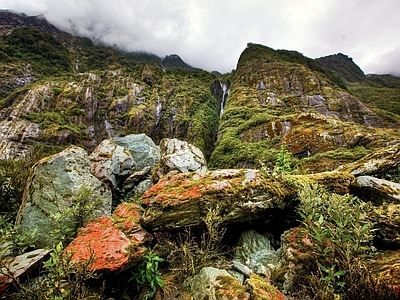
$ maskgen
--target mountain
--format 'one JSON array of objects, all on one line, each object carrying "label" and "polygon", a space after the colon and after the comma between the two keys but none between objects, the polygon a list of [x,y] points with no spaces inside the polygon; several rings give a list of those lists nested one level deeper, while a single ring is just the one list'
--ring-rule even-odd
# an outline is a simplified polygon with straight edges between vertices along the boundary
[{"label": "mountain", "polygon": [[374,112],[387,121],[400,125],[400,78],[389,74],[385,75],[370,74],[366,75],[363,72],[354,62],[350,57],[340,53],[339,54],[323,57],[316,59],[322,64],[340,76],[345,79],[347,88],[351,94],[357,97],[371,108]]},{"label": "mountain", "polygon": [[[328,170],[360,157],[398,137],[394,132],[395,125],[390,119],[381,117],[348,91],[349,85],[342,74],[323,66],[319,60],[310,59],[295,51],[277,50],[258,44],[249,44],[240,56],[236,71],[224,75],[206,72],[188,65],[175,53],[162,59],[149,53],[126,53],[114,48],[93,44],[90,40],[59,31],[40,17],[29,17],[4,11],[0,13],[1,24],[0,49],[2,74],[0,78],[0,149],[3,158],[21,155],[35,142],[64,147],[70,144],[77,144],[90,151],[106,138],[134,133],[145,133],[157,143],[163,138],[178,138],[196,145],[205,153],[211,167],[259,167],[263,165],[270,168],[274,165],[279,148],[285,143],[288,150],[300,158],[305,167],[312,171]],[[342,54],[337,56],[347,64],[353,62]]]},{"label": "mountain", "polygon": [[395,126],[379,116],[341,86],[343,82],[334,74],[326,70],[318,61],[307,58],[296,52],[283,50],[274,50],[263,45],[249,44],[241,55],[232,81],[229,97],[220,121],[218,139],[215,149],[211,157],[210,164],[218,169],[223,166],[236,167],[258,167],[265,166],[271,169],[275,163],[278,150],[284,142],[289,151],[300,158],[305,169],[312,171],[330,170],[342,163],[364,155],[376,147],[382,147],[390,140],[398,139],[399,135],[393,131]]},{"label": "mountain", "polygon": [[358,82],[362,81],[366,79],[364,72],[353,62],[352,58],[348,57],[348,56],[341,53],[324,57],[322,57],[317,59],[322,65],[329,69],[330,69],[339,74],[348,82]]}]

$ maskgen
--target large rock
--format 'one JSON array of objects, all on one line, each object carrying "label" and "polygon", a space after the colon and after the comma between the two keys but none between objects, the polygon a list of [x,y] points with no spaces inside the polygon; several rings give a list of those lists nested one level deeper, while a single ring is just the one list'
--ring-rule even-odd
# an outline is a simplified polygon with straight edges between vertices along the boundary
[{"label": "large rock", "polygon": [[348,192],[354,178],[350,173],[329,172],[305,176],[262,176],[259,170],[249,169],[227,169],[204,172],[206,173],[184,173],[167,175],[143,194],[142,199],[145,210],[142,221],[144,225],[152,230],[161,231],[203,225],[203,221],[210,209],[218,208],[217,212],[223,219],[223,225],[236,222],[243,222],[253,220],[266,220],[267,216],[273,217],[284,210],[286,215],[295,215],[294,210],[297,203],[297,190],[286,182],[316,182],[339,194],[344,194]]},{"label": "large rock", "polygon": [[130,152],[133,158],[136,163],[136,167],[135,171],[140,171],[146,167],[154,168],[155,165],[159,162],[160,158],[160,151],[158,147],[154,143],[152,139],[145,134],[133,134],[123,137],[113,138],[113,142],[122,147],[127,148]]},{"label": "large rock", "polygon": [[160,143],[161,158],[159,167],[157,171],[157,176],[161,177],[167,174],[168,172],[176,170],[180,172],[186,173],[194,171],[198,171],[203,172],[207,169],[206,165],[206,161],[203,154],[200,149],[184,141],[176,139],[163,139]]},{"label": "large rock", "polygon": [[52,250],[38,249],[33,251],[20,255],[14,258],[7,267],[3,260],[0,272],[0,293],[4,290],[8,288],[13,281],[30,272],[39,267],[41,263],[48,255]]},{"label": "large rock", "polygon": [[[67,217],[63,219],[64,224],[61,226],[72,227],[76,227],[76,221],[68,215],[67,210],[76,205],[86,206],[88,217],[97,217],[111,214],[112,196],[110,189],[90,173],[90,161],[86,152],[81,148],[74,146],[70,147],[59,153],[47,158],[41,160],[33,167],[33,174],[28,181],[25,189],[24,196],[17,218],[17,222],[21,224],[21,231],[32,230],[37,226],[38,237],[37,246],[43,248],[52,246],[56,242],[49,233],[60,226],[54,219],[55,215],[65,213]],[[80,199],[82,202],[78,203],[78,199],[74,196],[84,188],[91,191],[90,198]]]},{"label": "large rock", "polygon": [[258,170],[246,169],[241,170],[235,169],[222,170],[212,171],[204,173],[188,173],[172,174],[163,178],[143,194],[142,199],[145,210],[142,220],[145,227],[158,231],[183,228],[189,226],[196,226],[203,225],[203,221],[209,210],[218,207],[217,213],[223,217],[223,224],[247,221],[252,219],[265,218],[265,213],[272,210],[289,208],[293,207],[297,192],[281,179],[276,177],[264,178]]},{"label": "large rock", "polygon": [[361,199],[365,201],[371,201],[377,205],[381,205],[385,201],[391,203],[400,203],[400,184],[386,180],[381,179],[369,176],[359,176],[353,184],[351,188],[352,194],[356,195]]},{"label": "large rock", "polygon": [[375,176],[391,174],[397,174],[400,163],[400,143],[399,144],[382,149],[381,149],[362,158],[353,163],[346,164],[338,168],[336,171],[349,172],[355,176],[361,176],[366,175]]},{"label": "large rock", "polygon": [[111,140],[105,140],[99,144],[89,157],[92,163],[90,169],[92,174],[102,181],[110,184],[112,188],[117,188],[126,178],[132,174],[135,168],[135,163],[128,149],[125,148],[118,145]]},{"label": "large rock", "polygon": [[66,253],[73,253],[72,260],[75,262],[89,261],[93,259],[93,261],[90,265],[91,270],[97,272],[117,272],[129,267],[139,261],[142,255],[147,249],[143,246],[154,238],[139,225],[140,215],[140,211],[138,206],[134,204],[124,203],[119,205],[111,217],[102,217],[88,224],[80,230],[79,236],[75,238],[65,250]]},{"label": "large rock", "polygon": [[211,267],[205,267],[196,275],[188,281],[188,286],[190,286],[190,293],[178,299],[194,299],[205,300],[230,299],[245,300],[249,299],[249,295],[246,291],[246,288],[243,286],[232,276],[225,270],[218,269]]},{"label": "large rock", "polygon": [[264,275],[269,278],[271,274],[271,272],[275,269],[279,262],[280,257],[278,252],[274,250],[269,241],[266,237],[252,230],[243,232],[236,247],[233,259],[240,262],[248,267],[255,273]]}]

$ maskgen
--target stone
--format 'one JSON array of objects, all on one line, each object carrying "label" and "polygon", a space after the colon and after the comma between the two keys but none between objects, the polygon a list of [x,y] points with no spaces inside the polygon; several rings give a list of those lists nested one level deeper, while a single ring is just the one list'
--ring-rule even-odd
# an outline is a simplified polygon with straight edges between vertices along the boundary
[{"label": "stone", "polygon": [[38,268],[41,262],[46,259],[52,250],[44,249],[36,249],[36,250],[25,253],[14,258],[7,267],[8,267],[8,271],[3,267],[0,271],[0,292],[1,292],[8,288],[11,283],[12,283],[13,279],[18,279],[25,274],[32,271],[36,268]]},{"label": "stone", "polygon": [[122,147],[127,148],[130,152],[133,158],[136,163],[136,167],[135,171],[140,171],[147,167],[151,167],[152,170],[156,164],[160,161],[160,151],[158,147],[154,143],[152,139],[145,134],[133,134],[122,137],[117,137],[113,138],[113,142]]},{"label": "stone", "polygon": [[279,290],[269,283],[264,280],[265,279],[260,276],[255,274],[250,277],[250,278],[246,280],[245,284],[249,287],[251,296],[251,299],[258,300],[283,300],[287,299]]},{"label": "stone", "polygon": [[218,207],[217,213],[223,215],[223,225],[233,222],[240,222],[264,218],[267,212],[273,210],[294,208],[297,192],[280,178],[272,176],[268,178],[261,176],[260,171],[249,169],[227,169],[223,170],[210,171],[203,173],[187,173],[171,174],[163,178],[143,194],[142,199],[145,210],[142,219],[143,225],[153,231],[160,231],[176,229],[182,229],[189,226],[201,226],[210,208]]},{"label": "stone", "polygon": [[192,172],[205,172],[207,169],[206,165],[206,161],[203,154],[200,149],[184,141],[176,139],[163,139],[160,143],[160,147],[161,157],[160,164],[157,170],[157,174],[160,178],[168,173],[168,172],[176,170],[183,173]]},{"label": "stone", "polygon": [[380,149],[352,163],[347,164],[339,167],[335,171],[349,172],[355,176],[363,176],[365,175],[374,176],[391,174],[395,173],[397,175],[400,164],[400,143],[386,148]]},{"label": "stone", "polygon": [[395,204],[382,205],[374,209],[375,214],[371,215],[371,220],[374,224],[374,246],[382,250],[400,250],[400,204]]},{"label": "stone", "polygon": [[372,201],[376,205],[380,205],[384,202],[400,204],[400,184],[386,180],[381,179],[370,176],[359,176],[351,186],[351,190],[352,194],[356,196],[365,201]]},{"label": "stone", "polygon": [[72,261],[76,263],[93,259],[93,263],[90,264],[90,269],[95,272],[119,272],[139,262],[142,255],[146,250],[145,245],[153,240],[153,236],[140,226],[140,210],[137,205],[129,203],[124,203],[119,205],[111,217],[103,217],[91,222],[81,229],[78,235],[64,251],[72,253]]},{"label": "stone", "polygon": [[249,295],[246,292],[246,288],[243,286],[232,276],[225,270],[218,269],[211,267],[205,267],[196,275],[188,281],[188,286],[190,286],[190,293],[191,299],[207,300],[228,299],[236,299],[240,300],[249,299]]},{"label": "stone", "polygon": [[111,140],[103,140],[96,148],[89,157],[91,164],[90,172],[101,181],[111,184],[109,185],[114,189],[121,185],[122,182],[134,172],[135,168],[135,163],[128,149],[125,148],[118,145]]},{"label": "stone", "polygon": [[[77,193],[85,189],[91,192],[90,198],[80,199],[80,201],[87,201],[79,204],[88,206],[88,216],[92,218],[111,214],[112,198],[112,194],[110,189],[94,176],[90,172],[90,161],[87,154],[84,149],[75,146],[71,146],[59,153],[41,160],[33,167],[33,174],[28,181],[25,189],[24,196],[17,218],[21,231],[30,231],[37,227],[38,239],[35,245],[42,248],[51,247],[57,243],[49,233],[54,230],[59,226],[54,219],[55,215],[65,212],[67,210],[78,201],[75,197]],[[74,220],[70,218],[63,218],[64,225],[70,227],[75,227]]]},{"label": "stone", "polygon": [[291,215],[295,216],[295,208],[297,204],[297,191],[293,186],[288,184],[285,180],[296,182],[300,184],[304,182],[313,182],[318,183],[339,194],[346,194],[350,189],[350,185],[354,178],[350,173],[330,172],[308,175],[263,176],[259,170],[249,169],[222,169],[200,173],[186,173],[170,174],[164,177],[142,195],[142,202],[145,208],[142,220],[145,227],[155,231],[164,231],[182,229],[191,226],[195,227],[204,225],[203,221],[210,209],[218,207],[217,213],[222,217],[222,226],[232,223],[261,220],[267,223],[266,216],[270,215],[272,219],[279,211],[288,216]]},{"label": "stone", "polygon": [[270,277],[272,271],[276,268],[279,263],[280,256],[278,252],[274,250],[269,241],[266,237],[258,233],[253,230],[250,230],[243,233],[242,234],[236,246],[234,255],[234,259],[242,263],[251,269],[255,273],[265,275],[266,277]]}]

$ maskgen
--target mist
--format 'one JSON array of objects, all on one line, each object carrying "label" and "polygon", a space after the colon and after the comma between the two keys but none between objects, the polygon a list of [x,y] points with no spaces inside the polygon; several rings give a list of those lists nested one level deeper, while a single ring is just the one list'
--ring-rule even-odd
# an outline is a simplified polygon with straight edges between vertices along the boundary
[{"label": "mist", "polygon": [[296,50],[311,58],[315,58],[341,52],[353,58],[354,62],[362,68],[365,73],[400,74],[400,36],[397,32],[400,27],[400,19],[398,15],[400,8],[400,1],[396,0],[377,1],[373,0],[299,0],[295,1],[283,0],[215,0],[172,0],[166,1],[154,0],[140,1],[118,0],[111,1],[97,0],[71,0],[62,2],[51,0],[0,0],[0,8],[23,12],[29,15],[43,14],[47,20],[58,28],[77,35],[89,37],[94,41],[116,46],[126,51],[148,51],[161,57],[175,53],[190,65],[211,71],[228,72],[234,69],[241,53],[249,42],[262,44],[277,49]]}]

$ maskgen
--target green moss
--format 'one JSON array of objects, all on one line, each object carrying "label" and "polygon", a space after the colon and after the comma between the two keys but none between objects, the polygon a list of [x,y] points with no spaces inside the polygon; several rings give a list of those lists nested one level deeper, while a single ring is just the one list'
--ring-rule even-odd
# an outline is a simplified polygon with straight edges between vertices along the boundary
[{"label": "green moss", "polygon": [[251,295],[251,299],[258,300],[283,300],[287,298],[273,286],[265,281],[265,279],[258,275],[254,274],[246,281],[246,283],[250,289]]},{"label": "green moss", "polygon": [[237,300],[246,299],[247,294],[246,292],[246,288],[237,281],[234,277],[226,275],[220,275],[216,278],[215,295],[217,300]]}]

